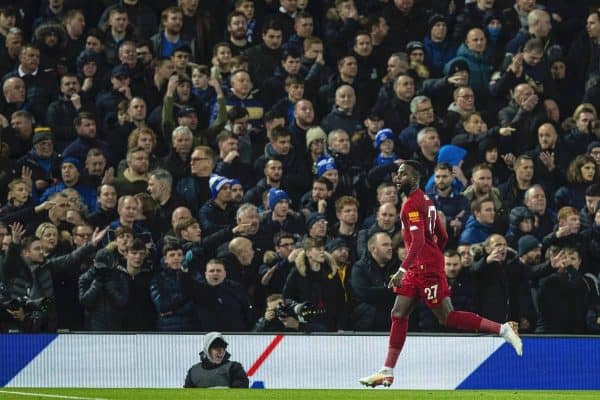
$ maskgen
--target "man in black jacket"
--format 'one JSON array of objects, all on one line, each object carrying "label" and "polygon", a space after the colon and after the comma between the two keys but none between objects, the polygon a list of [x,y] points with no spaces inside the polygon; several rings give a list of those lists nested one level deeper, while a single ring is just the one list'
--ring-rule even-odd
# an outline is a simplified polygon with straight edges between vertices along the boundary
[{"label": "man in black jacket", "polygon": [[388,288],[389,278],[393,275],[397,262],[393,257],[392,240],[386,232],[379,232],[372,235],[367,244],[368,252],[352,267],[351,284],[354,295],[358,303],[352,312],[353,329],[369,331],[384,331],[390,327],[389,311],[395,300],[395,294]]},{"label": "man in black jacket", "polygon": [[[82,261],[91,256],[107,232],[108,226],[102,230],[96,228],[89,243],[66,255],[47,259],[42,248],[41,241],[34,237],[27,237],[22,240],[25,231],[20,223],[12,223],[11,227],[12,241],[6,256],[3,273],[5,281],[20,282],[19,287],[22,291],[19,296],[25,296],[34,301],[43,299],[47,304],[47,308],[45,312],[45,322],[40,330],[50,332],[56,329],[58,311],[54,307],[54,283],[53,274],[57,271],[78,267]],[[12,317],[21,321],[27,318],[26,311],[21,307],[11,312]]]},{"label": "man in black jacket", "polygon": [[185,263],[180,271],[184,272],[182,280],[183,293],[192,299],[200,322],[200,330],[207,331],[213,329],[238,332],[248,331],[252,325],[250,318],[250,307],[246,291],[239,283],[226,278],[226,272],[222,260],[212,259],[206,263],[205,279],[201,282],[196,281],[189,272]]}]

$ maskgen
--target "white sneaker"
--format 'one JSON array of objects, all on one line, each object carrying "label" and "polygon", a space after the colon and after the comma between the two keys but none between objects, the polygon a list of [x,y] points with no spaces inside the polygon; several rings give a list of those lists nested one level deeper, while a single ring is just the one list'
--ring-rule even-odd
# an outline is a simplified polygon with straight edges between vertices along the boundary
[{"label": "white sneaker", "polygon": [[371,387],[375,387],[381,385],[388,387],[392,384],[394,379],[393,375],[391,371],[383,368],[375,373],[369,376],[359,379],[359,382],[363,385]]},{"label": "white sneaker", "polygon": [[517,322],[509,321],[502,325],[501,332],[500,336],[504,338],[506,342],[511,344],[515,350],[518,356],[522,356],[523,352],[523,346],[522,341],[517,332]]}]

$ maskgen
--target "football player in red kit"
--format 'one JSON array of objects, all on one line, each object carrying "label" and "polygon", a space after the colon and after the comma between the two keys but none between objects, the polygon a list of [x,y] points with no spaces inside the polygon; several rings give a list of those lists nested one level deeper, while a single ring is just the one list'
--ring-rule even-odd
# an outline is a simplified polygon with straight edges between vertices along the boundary
[{"label": "football player in red kit", "polygon": [[359,380],[361,384],[374,387],[379,385],[390,386],[393,381],[393,370],[405,341],[410,314],[417,300],[422,300],[432,311],[440,323],[446,327],[475,332],[489,332],[501,336],[514,347],[518,355],[522,356],[522,342],[515,330],[515,323],[509,322],[502,325],[470,312],[454,311],[450,297],[450,292],[445,275],[443,251],[448,238],[434,204],[419,187],[420,167],[419,163],[414,161],[405,161],[399,167],[395,180],[398,190],[408,196],[401,210],[402,231],[407,252],[406,257],[396,273],[392,276],[389,285],[397,295],[391,314],[392,323],[390,333],[388,352],[384,365],[378,372]]}]

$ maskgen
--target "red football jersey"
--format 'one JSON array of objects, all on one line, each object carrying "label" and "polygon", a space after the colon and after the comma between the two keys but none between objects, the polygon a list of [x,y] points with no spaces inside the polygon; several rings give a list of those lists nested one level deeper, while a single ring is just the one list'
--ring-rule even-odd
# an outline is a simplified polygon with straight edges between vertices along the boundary
[{"label": "red football jersey", "polygon": [[401,266],[406,269],[416,267],[419,265],[440,265],[443,271],[444,264],[443,251],[448,239],[447,234],[439,218],[436,207],[432,201],[420,188],[409,195],[400,212],[403,234],[407,255]]}]

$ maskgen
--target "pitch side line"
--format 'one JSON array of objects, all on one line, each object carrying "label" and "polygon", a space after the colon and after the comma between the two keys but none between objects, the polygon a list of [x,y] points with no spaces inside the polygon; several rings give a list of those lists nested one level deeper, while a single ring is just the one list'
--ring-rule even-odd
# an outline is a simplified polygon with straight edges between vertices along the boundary
[{"label": "pitch side line", "polygon": [[252,377],[264,362],[279,344],[282,340],[284,336],[282,335],[276,335],[275,337],[269,344],[253,364],[247,371],[247,376]]},{"label": "pitch side line", "polygon": [[41,393],[25,392],[12,391],[0,390],[0,394],[7,394],[23,396],[31,396],[51,398],[61,399],[78,400],[110,400],[103,398],[85,397],[75,396],[57,395]]}]

